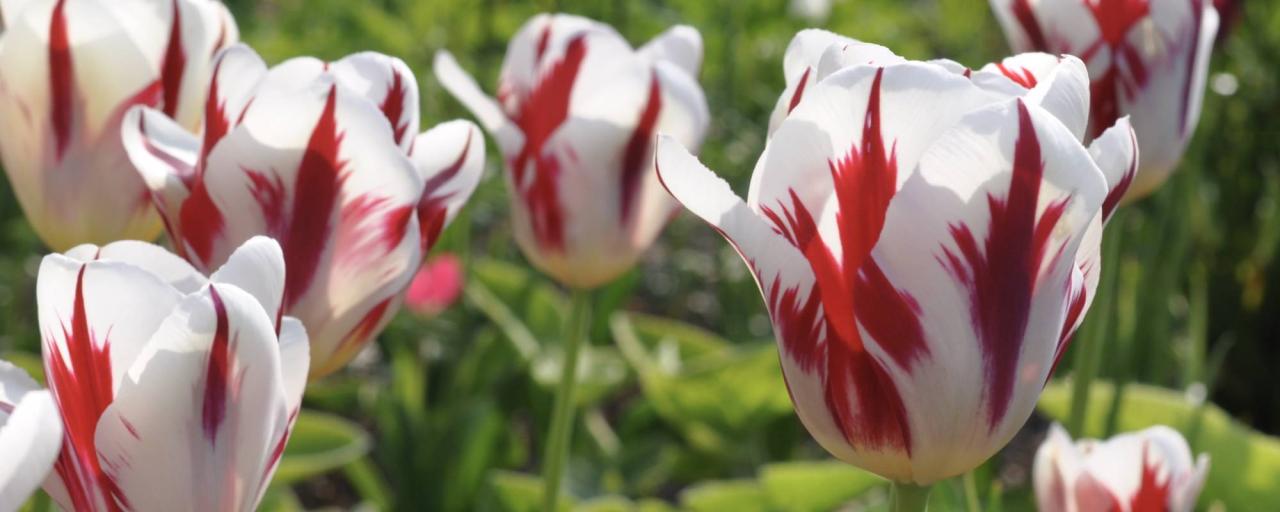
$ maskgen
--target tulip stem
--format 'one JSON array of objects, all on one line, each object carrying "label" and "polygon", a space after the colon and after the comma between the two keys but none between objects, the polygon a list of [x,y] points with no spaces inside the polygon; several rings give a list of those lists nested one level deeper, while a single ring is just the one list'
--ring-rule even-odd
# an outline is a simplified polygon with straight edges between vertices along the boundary
[{"label": "tulip stem", "polygon": [[1111,318],[1114,308],[1113,294],[1116,291],[1120,260],[1120,241],[1114,238],[1104,241],[1102,248],[1101,282],[1097,288],[1098,298],[1093,305],[1094,315],[1088,318],[1080,330],[1085,332],[1078,333],[1078,344],[1074,372],[1072,379],[1072,389],[1069,413],[1066,428],[1073,436],[1080,437],[1085,435],[1085,428],[1093,382],[1097,376],[1103,353],[1103,344],[1108,341]]},{"label": "tulip stem", "polygon": [[553,413],[544,456],[543,476],[544,490],[544,511],[557,511],[561,479],[566,465],[572,434],[574,419],[574,397],[579,349],[587,335],[590,322],[590,295],[588,291],[574,290],[568,320],[565,324],[563,343],[562,371],[555,398]]},{"label": "tulip stem", "polygon": [[893,482],[891,485],[890,508],[890,512],[922,512],[926,510],[931,486],[919,486],[909,483]]}]

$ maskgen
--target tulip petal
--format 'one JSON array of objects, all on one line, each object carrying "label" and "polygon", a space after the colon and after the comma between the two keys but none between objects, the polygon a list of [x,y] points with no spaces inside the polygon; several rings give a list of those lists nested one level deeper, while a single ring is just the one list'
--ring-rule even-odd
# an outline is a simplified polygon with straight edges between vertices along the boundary
[{"label": "tulip petal", "polygon": [[444,228],[451,222],[474,191],[483,173],[485,156],[483,136],[475,125],[468,121],[455,120],[442,123],[419,135],[413,144],[414,150],[410,157],[425,185],[417,207],[421,246],[424,254],[435,244]]},{"label": "tulip petal", "polygon": [[485,129],[495,138],[502,153],[508,155],[515,153],[523,143],[523,136],[506,115],[496,101],[484,93],[474,79],[463,70],[449,52],[442,50],[436,53],[433,66],[434,71],[442,86],[471,112]]},{"label": "tulip petal", "polygon": [[200,140],[192,135],[163,113],[147,107],[135,106],[126,115],[122,123],[121,134],[125,150],[133,165],[150,191],[150,196],[171,238],[177,240],[180,236],[175,230],[181,205],[190,194],[189,186],[195,176],[200,154]]},{"label": "tulip petal", "polygon": [[782,121],[800,102],[810,88],[830,74],[844,67],[860,64],[873,65],[887,65],[903,62],[901,58],[883,46],[862,42],[820,29],[805,29],[795,35],[786,49],[783,66],[786,85],[770,117],[769,134],[775,132]]},{"label": "tulip petal", "polygon": [[419,103],[417,81],[412,72],[402,60],[374,52],[363,52],[348,56],[331,64],[330,69],[339,83],[374,103],[386,116],[393,129],[394,138],[405,153],[409,153],[418,130],[419,120]]},{"label": "tulip petal", "polygon": [[657,147],[657,172],[663,184],[678,201],[724,236],[750,267],[769,308],[789,392],[801,421],[823,447],[843,460],[851,461],[859,458],[845,438],[823,399],[824,391],[822,376],[815,362],[798,356],[803,351],[822,353],[827,342],[821,305],[816,296],[814,276],[802,254],[730,189],[729,185],[704,166],[675,140],[661,135]]},{"label": "tulip petal", "polygon": [[263,236],[256,236],[251,238],[235,250],[224,265],[209,277],[212,282],[233,285],[253,295],[273,319],[273,324],[278,324],[282,312],[286,271],[284,258],[280,245],[273,239]]},{"label": "tulip petal", "polygon": [[1077,448],[1061,424],[1053,423],[1045,440],[1036,451],[1033,466],[1033,475],[1037,507],[1042,512],[1069,512],[1075,510],[1072,490],[1080,469],[1081,460]]},{"label": "tulip petal", "polygon": [[1042,53],[1022,53],[984,66],[981,72],[1002,75],[1030,92],[1025,95],[1026,100],[1039,105],[1055,115],[1079,140],[1083,140],[1088,126],[1090,107],[1089,75],[1084,63],[1074,56],[1058,56]]},{"label": "tulip petal", "polygon": [[654,63],[666,61],[673,64],[692,77],[698,76],[703,58],[703,41],[700,33],[696,28],[686,25],[676,25],[661,33],[637,50],[640,56]]},{"label": "tulip petal", "polygon": [[248,45],[236,44],[219,53],[214,69],[205,106],[204,131],[202,136],[200,157],[205,158],[210,154],[218,142],[243,120],[246,111],[254,99],[254,91],[267,76],[268,72],[265,62]]},{"label": "tulip petal", "polygon": [[49,392],[42,390],[33,390],[20,395],[20,399],[9,401],[15,386],[26,386],[26,382],[13,383],[14,378],[30,380],[25,373],[6,362],[0,361],[0,453],[4,453],[4,457],[0,457],[0,510],[18,510],[26,500],[40,485],[50,471],[62,445],[62,427],[56,406]]},{"label": "tulip petal", "polygon": [[144,270],[152,274],[181,293],[192,293],[202,288],[209,281],[186,261],[158,245],[137,241],[119,241],[100,247],[89,244],[78,246],[66,252],[64,256],[82,262],[88,262],[97,260],[122,262]]},{"label": "tulip petal", "polygon": [[280,355],[272,319],[253,296],[231,285],[216,284],[188,298],[168,317],[131,368],[112,405],[105,412],[97,430],[98,454],[105,472],[116,483],[131,508],[146,510],[252,510],[271,476],[272,454],[289,429],[289,412],[281,370]]},{"label": "tulip petal", "polygon": [[[951,476],[969,469],[951,456],[972,449],[988,455],[1005,444],[1029,414],[1050,368],[1063,330],[1078,248],[1089,224],[1097,215],[1106,192],[1105,181],[1077,140],[1050,112],[1017,98],[974,112],[940,138],[923,157],[916,172],[892,201],[874,258],[891,282],[916,299],[932,357],[918,361],[902,391],[912,413],[912,427],[922,455],[912,460],[918,478]],[[985,421],[962,420],[954,414],[971,415],[982,410]],[[877,339],[870,349],[881,351],[888,340]]]}]

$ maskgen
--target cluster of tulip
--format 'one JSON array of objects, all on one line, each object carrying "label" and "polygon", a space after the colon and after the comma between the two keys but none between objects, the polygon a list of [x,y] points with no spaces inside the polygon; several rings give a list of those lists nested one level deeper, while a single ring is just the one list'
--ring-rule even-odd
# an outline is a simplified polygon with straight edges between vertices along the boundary
[{"label": "cluster of tulip", "polygon": [[[1218,20],[1214,7],[1203,0],[991,0],[1014,48],[1026,52],[976,69],[948,60],[910,61],[881,46],[818,30],[802,31],[790,42],[783,65],[786,81],[745,201],[694,157],[711,119],[698,79],[702,38],[693,27],[676,26],[636,50],[610,26],[569,15],[539,15],[513,37],[492,98],[445,51],[437,54],[434,73],[497,143],[505,163],[515,239],[533,265],[575,291],[600,287],[630,269],[682,205],[727,238],[754,274],[773,323],[784,374],[798,416],[819,444],[837,458],[895,481],[897,507],[923,507],[929,484],[973,470],[1020,430],[1096,294],[1103,228],[1118,206],[1153,191],[1174,169],[1199,117],[1200,98]],[[0,363],[0,511],[14,510],[40,485],[67,510],[252,510],[258,505],[288,440],[306,383],[338,370],[379,333],[406,299],[437,287],[456,294],[457,283],[414,279],[414,272],[480,181],[486,154],[481,130],[468,121],[448,121],[420,134],[418,83],[404,61],[383,54],[358,53],[334,62],[297,57],[270,68],[237,38],[236,24],[223,4],[209,0],[0,0],[0,157],[28,220],[52,250],[39,267],[37,293],[47,392],[11,364]],[[1042,510],[1191,510],[1208,468],[1175,432],[1161,428],[1076,444],[1056,427],[1035,457],[1035,485]],[[571,424],[574,369],[590,302],[576,300],[545,462],[546,508],[554,511]],[[164,229],[173,251],[143,241]]]}]

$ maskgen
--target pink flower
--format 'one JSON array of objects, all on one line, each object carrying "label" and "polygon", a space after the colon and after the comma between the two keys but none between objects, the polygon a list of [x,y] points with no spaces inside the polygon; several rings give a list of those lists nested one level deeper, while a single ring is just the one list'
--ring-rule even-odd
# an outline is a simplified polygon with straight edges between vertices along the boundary
[{"label": "pink flower", "polygon": [[1087,64],[1090,78],[1090,138],[1098,136],[1121,116],[1130,116],[1144,158],[1127,198],[1137,199],[1153,192],[1175,169],[1198,122],[1212,48],[1220,17],[1209,0],[990,0],[1014,51],[1040,51],[1077,56]]},{"label": "pink flower", "polygon": [[133,109],[124,121],[124,146],[152,191],[152,198],[180,254],[203,272],[220,266],[241,242],[260,234],[280,241],[288,268],[282,313],[298,317],[306,325],[312,343],[312,378],[319,378],[342,367],[391,320],[421,260],[473,192],[484,168],[483,136],[471,122],[450,120],[420,134],[417,80],[402,60],[375,53],[358,53],[329,64],[313,58],[294,58],[269,69],[252,49],[238,44],[222,54],[215,67],[203,134],[195,136],[152,109]]},{"label": "pink flower", "polygon": [[[1131,129],[1124,118],[1087,147],[1082,142],[1087,120],[1087,75],[1079,59],[1027,54],[976,72],[951,62],[911,62],[889,55],[873,67],[850,55],[850,39],[833,38],[817,62],[849,63],[826,70],[820,64],[800,95],[789,77],[788,109],[767,142],[744,200],[670,138],[659,139],[658,174],[675,198],[725,236],[754,272],[772,319],[784,373],[797,413],[812,435],[835,457],[896,481],[928,484],[971,470],[1003,447],[1024,422],[1094,295],[1100,263],[1098,248],[1110,198],[1122,195],[1137,158]],[[997,70],[1012,65],[1037,79],[1020,82]],[[788,53],[787,76],[807,67]],[[879,55],[888,50],[863,48]]]},{"label": "pink flower", "polygon": [[5,24],[0,41],[0,157],[23,210],[41,240],[56,250],[65,250],[79,243],[104,243],[120,239],[153,239],[160,231],[160,222],[150,205],[148,190],[131,165],[120,142],[121,119],[132,105],[152,106],[191,131],[199,128],[214,54],[237,39],[237,28],[227,9],[220,2],[205,0],[7,0],[0,3],[0,12]]},{"label": "pink flower", "polygon": [[658,132],[670,134],[690,148],[700,146],[709,118],[703,93],[696,80],[702,57],[702,40],[695,28],[675,26],[636,50],[611,27],[579,16],[542,14],[529,20],[510,41],[497,88],[497,101],[486,95],[446,51],[436,55],[435,71],[443,86],[469,109],[496,140],[506,161],[514,232],[520,248],[535,266],[570,287],[591,288],[609,282],[630,269],[656,238],[677,208],[661,188],[653,171],[653,140]]},{"label": "pink flower", "polygon": [[1083,440],[1073,443],[1069,435],[1060,425],[1054,424],[1036,455],[1033,474],[1038,507],[1041,512],[1080,512],[1102,510],[1121,512],[1192,512],[1209,470],[1209,457],[1203,453],[1193,461],[1191,451],[1185,439],[1176,431],[1164,426],[1155,426],[1142,431],[1118,435],[1105,441]]},{"label": "pink flower", "polygon": [[92,511],[143,510],[253,511],[265,493],[298,413],[309,366],[309,343],[301,322],[278,314],[285,290],[285,262],[278,243],[260,236],[244,243],[209,279],[166,250],[143,242],[117,242],[102,247],[86,245],[45,257],[38,272],[37,295],[46,377],[65,431],[61,452],[44,487],[63,510]]},{"label": "pink flower", "polygon": [[411,311],[424,316],[433,316],[442,312],[454,303],[461,294],[464,284],[463,269],[460,260],[452,254],[442,254],[427,262],[415,275],[408,288],[405,299],[406,305]]}]

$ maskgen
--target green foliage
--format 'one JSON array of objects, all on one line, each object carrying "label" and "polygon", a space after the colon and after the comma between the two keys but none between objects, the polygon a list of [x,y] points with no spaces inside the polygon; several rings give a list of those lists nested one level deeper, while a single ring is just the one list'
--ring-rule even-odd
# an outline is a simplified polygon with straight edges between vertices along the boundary
[{"label": "green foliage", "polygon": [[274,485],[285,485],[310,478],[342,467],[352,463],[369,453],[371,442],[369,436],[359,427],[337,416],[311,411],[301,411],[273,481]]}]

